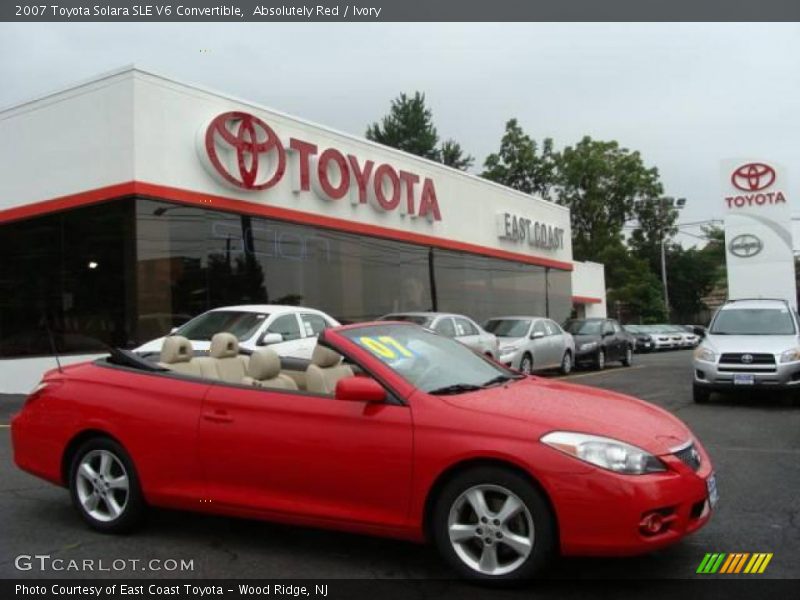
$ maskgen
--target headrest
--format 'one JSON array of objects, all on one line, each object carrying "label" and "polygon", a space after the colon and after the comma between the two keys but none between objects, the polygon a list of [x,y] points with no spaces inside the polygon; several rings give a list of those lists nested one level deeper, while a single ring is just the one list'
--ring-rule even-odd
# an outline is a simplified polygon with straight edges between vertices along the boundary
[{"label": "headrest", "polygon": [[239,350],[239,346],[238,339],[232,334],[225,332],[216,333],[212,338],[210,348],[210,356],[214,358],[225,358],[238,356]]},{"label": "headrest", "polygon": [[171,364],[185,362],[189,362],[193,357],[193,348],[190,342],[186,337],[174,335],[165,337],[160,354],[160,360],[162,363]]},{"label": "headrest", "polygon": [[342,356],[336,352],[324,346],[317,344],[313,350],[312,359],[313,364],[321,368],[330,368],[338,365],[342,358]]},{"label": "headrest", "polygon": [[281,364],[279,356],[274,349],[268,348],[262,348],[253,352],[248,363],[248,376],[256,380],[269,380],[279,376],[281,369]]}]

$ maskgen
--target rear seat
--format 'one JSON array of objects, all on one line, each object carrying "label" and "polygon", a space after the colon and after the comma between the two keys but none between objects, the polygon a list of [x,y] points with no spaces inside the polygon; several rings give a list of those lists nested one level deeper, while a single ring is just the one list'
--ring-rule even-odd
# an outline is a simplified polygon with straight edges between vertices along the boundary
[{"label": "rear seat", "polygon": [[214,361],[219,379],[233,383],[242,383],[247,376],[248,362],[248,357],[239,354],[239,346],[238,339],[232,334],[225,332],[215,334],[212,338],[210,350],[210,360]]},{"label": "rear seat", "polygon": [[250,357],[247,371],[248,375],[243,379],[243,383],[260,387],[290,390],[298,390],[298,386],[290,376],[281,373],[281,362],[280,358],[273,348],[262,348],[254,352]]},{"label": "rear seat", "polygon": [[213,359],[206,357],[194,357],[194,352],[191,342],[185,337],[175,335],[166,337],[162,346],[159,365],[176,372],[188,375],[212,379],[219,379],[217,368]]}]

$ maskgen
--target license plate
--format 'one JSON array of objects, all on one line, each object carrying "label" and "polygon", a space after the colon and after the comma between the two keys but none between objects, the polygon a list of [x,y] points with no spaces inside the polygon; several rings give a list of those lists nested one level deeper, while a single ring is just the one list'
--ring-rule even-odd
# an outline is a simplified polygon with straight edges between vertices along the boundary
[{"label": "license plate", "polygon": [[734,374],[733,381],[734,385],[754,385],[754,375],[750,374]]},{"label": "license plate", "polygon": [[715,474],[711,474],[706,481],[707,485],[709,503],[711,508],[715,508],[716,504],[718,503],[719,497],[716,483]]}]

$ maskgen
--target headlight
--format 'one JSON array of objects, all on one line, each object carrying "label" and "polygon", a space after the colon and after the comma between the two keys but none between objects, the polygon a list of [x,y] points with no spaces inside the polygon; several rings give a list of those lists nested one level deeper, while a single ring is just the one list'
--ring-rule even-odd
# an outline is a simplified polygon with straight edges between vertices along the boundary
[{"label": "headlight", "polygon": [[715,362],[715,353],[711,350],[702,346],[700,346],[695,349],[694,354],[694,358],[700,360],[710,362]]},{"label": "headlight", "polygon": [[780,357],[780,363],[792,362],[800,360],[800,348],[793,348],[782,353]]},{"label": "headlight", "polygon": [[570,432],[551,432],[542,437],[540,441],[562,452],[599,467],[618,473],[634,475],[666,471],[665,465],[655,456],[635,446],[616,440],[600,436]]},{"label": "headlight", "polygon": [[581,351],[585,351],[593,349],[597,347],[598,343],[596,342],[587,342],[589,343],[584,343],[580,345],[579,350]]}]

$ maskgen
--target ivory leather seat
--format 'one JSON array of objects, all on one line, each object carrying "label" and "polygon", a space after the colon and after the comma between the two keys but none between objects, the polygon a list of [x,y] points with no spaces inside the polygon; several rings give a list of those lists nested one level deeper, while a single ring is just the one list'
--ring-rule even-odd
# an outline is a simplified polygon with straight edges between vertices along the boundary
[{"label": "ivory leather seat", "polygon": [[333,395],[338,381],[345,377],[353,376],[354,372],[350,366],[341,364],[342,356],[329,348],[317,344],[313,352],[311,362],[306,371],[306,389],[310,392],[329,395]]},{"label": "ivory leather seat", "polygon": [[238,339],[232,334],[225,332],[215,334],[212,338],[210,349],[210,359],[214,362],[219,379],[229,382],[236,383],[241,383],[247,375],[248,362],[248,358],[239,354],[239,346]]},{"label": "ivory leather seat", "polygon": [[213,379],[219,379],[214,361],[207,357],[195,357],[191,342],[187,338],[180,336],[169,336],[165,338],[161,349],[159,365],[177,373]]},{"label": "ivory leather seat", "polygon": [[250,357],[247,370],[247,376],[243,379],[243,383],[260,387],[290,390],[298,390],[298,386],[292,378],[287,375],[281,373],[281,363],[280,358],[276,352],[270,348],[262,348],[252,353]]}]

